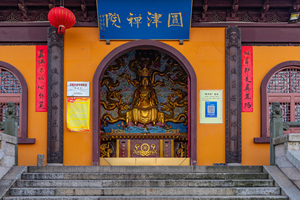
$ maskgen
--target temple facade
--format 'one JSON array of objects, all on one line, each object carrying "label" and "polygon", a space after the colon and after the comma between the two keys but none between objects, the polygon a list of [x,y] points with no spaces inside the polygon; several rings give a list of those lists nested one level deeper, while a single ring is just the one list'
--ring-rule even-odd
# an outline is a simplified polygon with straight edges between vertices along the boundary
[{"label": "temple facade", "polygon": [[[101,39],[96,1],[85,0],[77,3],[65,0],[64,7],[69,9],[75,14],[76,20],[75,26],[69,29],[62,36],[48,21],[47,15],[50,9],[60,5],[56,1],[18,1],[18,3],[0,0],[0,54],[0,121],[4,121],[8,102],[15,102],[19,127],[18,134],[18,165],[36,165],[38,154],[45,154],[48,164],[79,165],[224,165],[230,163],[237,163],[243,165],[270,165],[269,124],[272,102],[280,102],[284,121],[300,121],[300,115],[300,50],[299,25],[295,19],[290,20],[291,13],[298,13],[300,6],[299,1],[218,1],[193,1],[190,19],[189,39],[127,39],[117,40]],[[116,18],[108,18],[111,24],[122,23]],[[131,26],[139,24],[134,24],[130,14],[126,21]],[[173,15],[172,21],[177,27],[180,21]],[[297,130],[292,128],[287,134]]]}]

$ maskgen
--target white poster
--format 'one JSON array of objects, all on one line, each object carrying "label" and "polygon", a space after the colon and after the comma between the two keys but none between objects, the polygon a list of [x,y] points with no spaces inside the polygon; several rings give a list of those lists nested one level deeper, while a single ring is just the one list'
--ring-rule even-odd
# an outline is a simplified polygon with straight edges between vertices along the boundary
[{"label": "white poster", "polygon": [[200,123],[214,124],[223,123],[222,117],[223,115],[222,101],[223,102],[222,90],[200,90]]},{"label": "white poster", "polygon": [[72,82],[68,81],[67,84],[67,96],[80,96],[89,97],[89,82]]}]

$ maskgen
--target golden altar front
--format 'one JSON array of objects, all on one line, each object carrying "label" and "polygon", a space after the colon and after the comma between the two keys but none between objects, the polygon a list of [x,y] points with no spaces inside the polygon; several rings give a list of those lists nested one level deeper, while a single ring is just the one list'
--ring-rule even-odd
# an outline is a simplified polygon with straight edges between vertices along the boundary
[{"label": "golden altar front", "polygon": [[100,165],[189,165],[189,158],[187,158],[187,133],[153,133],[149,134],[141,133],[130,133],[114,132],[108,134],[103,132],[101,135],[100,155],[101,155],[100,161]]}]

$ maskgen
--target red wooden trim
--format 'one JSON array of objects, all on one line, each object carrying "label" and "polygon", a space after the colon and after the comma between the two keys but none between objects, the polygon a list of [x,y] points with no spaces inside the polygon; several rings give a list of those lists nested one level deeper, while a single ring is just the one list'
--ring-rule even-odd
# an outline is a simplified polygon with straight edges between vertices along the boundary
[{"label": "red wooden trim", "polygon": [[300,32],[300,28],[299,30],[300,24],[298,23],[291,24],[283,23],[192,23],[192,27],[220,27],[237,26],[241,28],[241,42],[244,43],[284,43],[288,42],[295,43],[300,43],[300,38],[299,36]]},{"label": "red wooden trim", "polygon": [[[285,23],[242,23],[244,22],[232,23],[228,22],[220,23],[203,22],[199,23],[192,23],[192,27],[222,27],[226,28],[230,26],[237,26],[241,28],[241,42],[244,43],[285,43],[285,42],[298,43],[300,42],[300,37],[298,37],[300,33],[300,24],[298,23],[289,24]],[[51,26],[49,22],[0,22],[0,42],[7,42],[12,43],[21,42],[19,43],[28,42],[47,42],[47,28]],[[98,24],[95,22],[79,22],[74,25],[74,27],[98,27]]]},{"label": "red wooden trim", "polygon": [[283,27],[244,27],[243,26],[241,36],[242,34],[242,42],[247,43],[253,42],[262,43],[283,42],[299,43],[300,41],[300,37],[299,39],[300,30],[298,25],[296,29],[296,27],[291,28],[290,26],[289,28]]},{"label": "red wooden trim", "polygon": [[257,138],[254,138],[254,143],[270,143],[270,138],[268,137],[261,137]]},{"label": "red wooden trim", "polygon": [[[244,22],[197,22],[193,22],[192,24],[191,22],[191,27],[222,27],[237,26],[242,28],[247,27],[252,27],[261,28],[265,27],[280,28],[299,28],[300,24],[298,23],[290,23],[292,24],[284,23],[262,23],[264,22],[259,23],[251,22],[252,23]],[[44,21],[42,22],[2,22],[0,23],[0,27],[50,27],[50,23],[48,21]],[[73,26],[76,27],[98,27],[98,23],[96,22],[75,22],[77,23]]]},{"label": "red wooden trim", "polygon": [[298,23],[294,23],[290,24],[286,23],[257,23],[253,22],[249,23],[245,22],[203,22],[197,23],[199,22],[190,23],[192,27],[226,27],[226,28],[230,26],[237,26],[242,28],[247,27],[253,27],[260,28],[264,27],[283,28],[293,28],[300,27],[300,24]]},{"label": "red wooden trim", "polygon": [[21,107],[22,111],[22,115],[20,117],[22,122],[21,127],[21,138],[18,138],[18,143],[20,144],[25,143],[29,144],[28,143],[32,144],[35,143],[35,139],[34,138],[30,139],[28,137],[28,89],[27,84],[25,79],[18,69],[8,63],[1,61],[0,62],[0,66],[1,66],[7,69],[13,73],[19,80],[21,85],[22,91],[21,100],[22,102]]},{"label": "red wooden trim", "polygon": [[50,25],[51,24],[47,21],[43,22],[2,22],[0,23],[0,27],[28,27],[26,28],[31,27],[44,27],[48,28]]},{"label": "red wooden trim", "polygon": [[22,27],[18,26],[19,27],[0,27],[0,42],[10,42],[14,43],[19,42],[46,42],[47,40],[47,28],[49,27],[34,27],[30,26],[26,27]]},{"label": "red wooden trim", "polygon": [[300,61],[287,61],[279,64],[274,67],[267,73],[262,81],[261,86],[261,137],[259,138],[254,138],[254,143],[268,143],[271,141],[270,140],[267,136],[267,132],[268,128],[267,125],[267,119],[268,119],[266,111],[267,103],[267,95],[266,90],[269,80],[275,73],[283,68],[291,66],[295,66],[300,67]]},{"label": "red wooden trim", "polygon": [[18,144],[35,144],[35,138],[18,138]]},{"label": "red wooden trim", "polygon": [[99,100],[100,98],[100,80],[109,64],[114,60],[125,53],[138,49],[150,49],[159,51],[163,52],[167,54],[176,60],[185,70],[189,76],[191,88],[190,89],[190,109],[196,112],[191,112],[190,118],[192,119],[190,128],[191,134],[191,165],[197,165],[197,107],[197,84],[196,75],[191,65],[187,59],[176,49],[164,43],[158,41],[152,40],[136,40],[122,45],[116,48],[112,51],[102,60],[94,74],[93,81],[93,165],[99,165],[99,148],[100,114]]}]

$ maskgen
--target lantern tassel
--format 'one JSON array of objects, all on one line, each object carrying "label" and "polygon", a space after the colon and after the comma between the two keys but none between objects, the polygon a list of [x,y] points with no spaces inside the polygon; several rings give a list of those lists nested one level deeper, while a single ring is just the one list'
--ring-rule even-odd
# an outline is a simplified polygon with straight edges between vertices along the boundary
[{"label": "lantern tassel", "polygon": [[61,25],[59,25],[58,30],[58,34],[63,35],[65,32],[65,26]]}]

